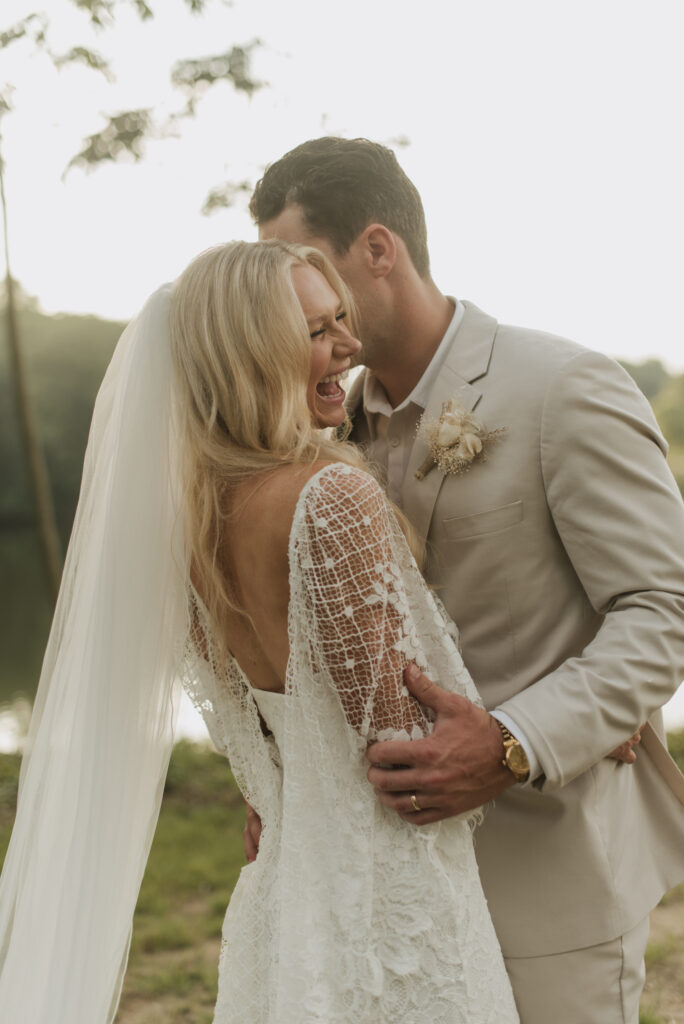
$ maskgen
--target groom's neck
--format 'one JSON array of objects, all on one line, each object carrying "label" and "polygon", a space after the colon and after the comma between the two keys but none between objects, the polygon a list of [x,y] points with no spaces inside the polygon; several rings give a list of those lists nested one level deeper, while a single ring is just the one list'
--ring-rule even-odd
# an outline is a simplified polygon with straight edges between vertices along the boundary
[{"label": "groom's neck", "polygon": [[382,343],[374,347],[372,357],[368,359],[367,364],[383,387],[393,408],[404,401],[417,385],[433,357],[453,317],[454,307],[452,301],[442,294],[429,278],[406,293],[397,295],[392,318]]}]

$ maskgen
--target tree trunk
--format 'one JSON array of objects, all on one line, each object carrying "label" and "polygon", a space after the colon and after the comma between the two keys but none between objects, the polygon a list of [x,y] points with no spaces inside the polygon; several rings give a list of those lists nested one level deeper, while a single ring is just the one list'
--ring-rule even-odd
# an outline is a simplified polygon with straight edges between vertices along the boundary
[{"label": "tree trunk", "polygon": [[34,501],[38,536],[49,588],[52,599],[56,600],[61,576],[62,564],[61,545],[57,527],[54,504],[44,455],[38,436],[35,418],[31,407],[27,389],[25,368],[19,335],[13,284],[10,267],[6,200],[4,186],[4,165],[0,154],[0,201],[2,206],[6,268],[6,305],[7,329],[11,358],[12,381],[25,455]]}]

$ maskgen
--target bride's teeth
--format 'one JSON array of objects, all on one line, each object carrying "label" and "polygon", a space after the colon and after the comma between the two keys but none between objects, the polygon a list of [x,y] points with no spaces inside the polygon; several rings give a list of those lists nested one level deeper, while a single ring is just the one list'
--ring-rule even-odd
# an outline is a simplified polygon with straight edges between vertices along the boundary
[{"label": "bride's teeth", "polygon": [[337,382],[345,378],[345,373],[339,373],[337,374],[331,375],[321,379],[320,383],[325,384],[323,383]]}]

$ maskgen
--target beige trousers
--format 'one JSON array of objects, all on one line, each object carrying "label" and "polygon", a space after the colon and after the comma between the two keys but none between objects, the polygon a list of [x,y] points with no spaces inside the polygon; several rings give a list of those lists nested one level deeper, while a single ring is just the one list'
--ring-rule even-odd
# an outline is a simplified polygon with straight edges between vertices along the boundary
[{"label": "beige trousers", "polygon": [[644,954],[649,932],[649,919],[647,918],[635,928],[621,937],[599,945],[555,955],[524,958],[506,958],[505,961],[522,1024],[639,1024],[639,1001],[645,979]]}]

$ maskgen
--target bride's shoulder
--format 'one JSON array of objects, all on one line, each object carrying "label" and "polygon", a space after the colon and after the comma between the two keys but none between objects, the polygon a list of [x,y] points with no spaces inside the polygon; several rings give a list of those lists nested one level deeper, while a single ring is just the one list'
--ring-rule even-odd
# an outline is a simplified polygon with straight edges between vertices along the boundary
[{"label": "bride's shoulder", "polygon": [[260,509],[271,514],[277,509],[281,523],[291,522],[298,508],[302,511],[308,510],[312,511],[323,506],[341,512],[348,511],[354,514],[385,502],[382,490],[373,476],[363,468],[337,461],[318,460],[312,463],[283,466],[269,472],[252,491],[249,502],[251,515],[259,514]]},{"label": "bride's shoulder", "polygon": [[315,467],[301,489],[294,516],[300,521],[314,522],[317,527],[335,531],[352,531],[363,530],[380,515],[383,520],[387,518],[389,507],[384,493],[374,476],[362,467],[340,462],[332,462]]}]

